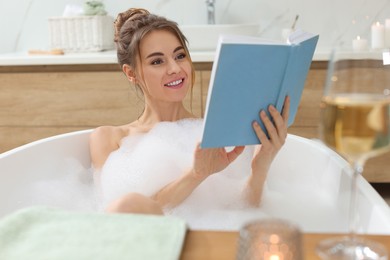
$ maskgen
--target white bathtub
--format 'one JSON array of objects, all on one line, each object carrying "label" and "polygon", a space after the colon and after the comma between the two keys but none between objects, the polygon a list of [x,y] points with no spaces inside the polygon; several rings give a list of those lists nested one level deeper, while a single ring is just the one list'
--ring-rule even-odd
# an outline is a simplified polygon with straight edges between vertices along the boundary
[{"label": "white bathtub", "polygon": [[[293,135],[289,135],[286,144],[276,159],[271,169],[267,183],[267,194],[278,193],[279,204],[270,205],[264,204],[268,216],[278,217],[288,219],[298,224],[304,232],[347,232],[348,199],[350,184],[350,172],[345,170],[348,165],[346,161],[317,141],[307,139]],[[60,135],[44,139],[13,149],[0,155],[0,218],[21,208],[36,205],[43,205],[56,206],[72,210],[84,210],[83,203],[79,203],[80,198],[75,198],[70,194],[68,201],[57,201],[52,197],[61,193],[64,198],[72,189],[67,187],[62,190],[62,186],[58,185],[70,171],[80,172],[86,178],[85,174],[89,175],[90,161],[88,143],[88,138],[91,130],[84,130]],[[359,201],[357,214],[359,218],[358,233],[379,234],[390,234],[390,209],[386,203],[364,178],[359,176],[358,181]],[[35,184],[42,182],[47,184],[39,186]],[[301,184],[310,184],[310,187]],[[282,192],[288,190],[286,194]]]}]

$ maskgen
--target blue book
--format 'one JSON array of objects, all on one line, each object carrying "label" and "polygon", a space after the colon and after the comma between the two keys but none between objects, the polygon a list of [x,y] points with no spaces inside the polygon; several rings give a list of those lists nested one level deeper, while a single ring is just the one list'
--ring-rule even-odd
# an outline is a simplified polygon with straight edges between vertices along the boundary
[{"label": "blue book", "polygon": [[290,110],[288,127],[294,122],[306,79],[313,57],[319,36],[299,30],[291,34],[287,43],[283,43],[272,41],[265,41],[259,38],[247,36],[235,36],[221,35],[218,43],[209,86],[205,113],[203,134],[201,144],[202,148],[222,147],[259,144],[260,142],[252,127],[252,121],[257,120],[265,132],[265,128],[259,117],[259,111],[264,110],[268,113],[268,107],[271,103],[281,112],[283,108],[285,97],[290,95]]}]

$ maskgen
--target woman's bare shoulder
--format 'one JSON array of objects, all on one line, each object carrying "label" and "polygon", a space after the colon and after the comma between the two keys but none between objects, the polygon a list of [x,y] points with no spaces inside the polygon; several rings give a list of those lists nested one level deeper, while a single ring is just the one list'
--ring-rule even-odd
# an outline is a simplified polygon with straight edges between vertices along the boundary
[{"label": "woman's bare shoulder", "polygon": [[113,151],[118,149],[120,145],[120,141],[129,134],[124,126],[100,126],[93,130],[90,136],[89,142],[90,144],[90,150],[92,163],[95,168],[101,168],[109,155]]},{"label": "woman's bare shoulder", "polygon": [[124,131],[123,126],[102,126],[95,128],[91,134],[91,138],[99,138],[97,139],[104,138],[102,139],[109,138],[114,138],[114,137],[122,135]]},{"label": "woman's bare shoulder", "polygon": [[98,144],[120,143],[119,142],[123,137],[127,135],[127,134],[123,126],[101,126],[94,129],[90,136],[90,142],[94,142]]}]

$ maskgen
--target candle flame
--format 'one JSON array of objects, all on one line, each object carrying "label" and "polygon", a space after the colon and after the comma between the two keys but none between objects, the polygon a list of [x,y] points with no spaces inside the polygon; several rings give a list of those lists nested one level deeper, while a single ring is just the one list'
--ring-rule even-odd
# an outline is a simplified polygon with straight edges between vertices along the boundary
[{"label": "candle flame", "polygon": [[269,260],[280,260],[280,257],[277,255],[271,255],[269,258]]},{"label": "candle flame", "polygon": [[357,36],[357,40],[360,40],[360,36]]}]

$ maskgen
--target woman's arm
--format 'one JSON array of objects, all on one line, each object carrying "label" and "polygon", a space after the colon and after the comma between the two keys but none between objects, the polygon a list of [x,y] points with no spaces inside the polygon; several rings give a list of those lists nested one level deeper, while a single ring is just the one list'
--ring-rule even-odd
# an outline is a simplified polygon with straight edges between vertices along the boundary
[{"label": "woman's arm", "polygon": [[228,153],[224,148],[219,148],[201,149],[199,143],[195,150],[193,167],[178,179],[165,186],[152,197],[164,208],[169,208],[177,206],[185,200],[194,190],[197,187],[209,176],[213,174],[221,171],[227,167],[231,163],[244,151],[244,147],[240,146],[235,148]]},{"label": "woman's arm", "polygon": [[253,122],[253,127],[256,134],[261,142],[261,145],[257,146],[254,152],[254,156],[252,162],[252,171],[247,183],[246,192],[246,198],[248,203],[253,206],[259,206],[261,200],[263,189],[267,174],[272,163],[277,154],[284,144],[287,137],[287,131],[290,103],[290,98],[286,97],[282,113],[281,115],[273,105],[269,106],[269,111],[272,117],[273,123],[263,110],[260,113],[260,118],[264,124],[269,136],[269,139],[257,122]]},{"label": "woman's arm", "polygon": [[155,201],[159,203],[163,208],[172,208],[182,203],[193,191],[197,187],[202,183],[205,178],[199,176],[191,169],[183,175],[178,179],[170,183],[164,187],[153,196],[152,197]]}]

